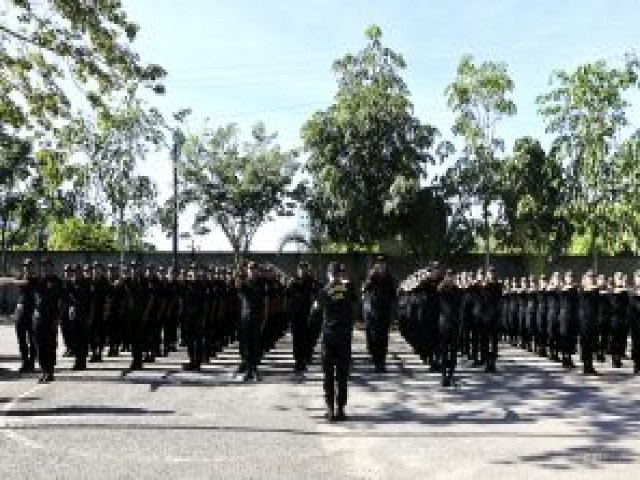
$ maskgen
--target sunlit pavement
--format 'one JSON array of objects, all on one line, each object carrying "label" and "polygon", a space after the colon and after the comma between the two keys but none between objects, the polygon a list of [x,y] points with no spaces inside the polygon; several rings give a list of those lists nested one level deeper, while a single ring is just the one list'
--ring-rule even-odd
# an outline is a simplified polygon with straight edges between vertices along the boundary
[{"label": "sunlit pavement", "polygon": [[376,375],[367,359],[361,333],[355,334],[353,363],[347,423],[329,424],[324,420],[320,369],[315,363],[303,380],[293,376],[290,339],[285,337],[263,362],[261,383],[242,384],[232,376],[237,363],[237,349],[229,348],[196,374],[180,372],[186,354],[182,351],[146,367],[144,371],[125,374],[130,358],[107,359],[83,372],[70,371],[71,359],[60,358],[56,383],[39,386],[36,374],[20,379],[14,330],[9,324],[0,326],[0,478],[313,478],[476,478],[480,479],[547,478],[638,478],[640,467],[640,378],[633,376],[630,361],[619,371],[606,364],[596,364],[602,375],[585,379],[578,370],[567,373],[560,366],[517,349],[505,346],[500,354],[498,374],[487,375],[461,360],[456,386],[447,390],[439,386],[439,374],[429,372],[396,333],[392,335],[388,373]]}]

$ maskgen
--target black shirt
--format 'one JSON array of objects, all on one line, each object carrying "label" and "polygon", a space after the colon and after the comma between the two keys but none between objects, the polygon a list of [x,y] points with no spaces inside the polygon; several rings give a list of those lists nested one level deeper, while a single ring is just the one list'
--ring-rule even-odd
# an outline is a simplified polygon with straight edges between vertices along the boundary
[{"label": "black shirt", "polygon": [[26,278],[26,284],[18,286],[18,295],[17,304],[22,305],[25,313],[32,313],[35,307],[35,296],[37,287],[38,279],[35,277]]},{"label": "black shirt", "polygon": [[334,282],[328,284],[320,293],[319,301],[323,312],[323,322],[322,326],[323,338],[325,342],[350,342],[352,329],[354,306],[357,300],[357,296],[355,290],[350,282]]},{"label": "black shirt", "polygon": [[55,275],[48,275],[39,279],[38,280],[36,291],[36,303],[38,311],[41,317],[45,317],[49,318],[57,316],[59,313],[59,305],[63,295],[63,287],[61,279]]},{"label": "black shirt", "polygon": [[251,317],[256,318],[261,317],[264,312],[265,304],[265,300],[267,293],[267,289],[266,282],[259,278],[254,278],[256,279],[247,280],[242,283],[239,290],[239,294],[241,303],[241,314],[242,318],[247,318]]}]

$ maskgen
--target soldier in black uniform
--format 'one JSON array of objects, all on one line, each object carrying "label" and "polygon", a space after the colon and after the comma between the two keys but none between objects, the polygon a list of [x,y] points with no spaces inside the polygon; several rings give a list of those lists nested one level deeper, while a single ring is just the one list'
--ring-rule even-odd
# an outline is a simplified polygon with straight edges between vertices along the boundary
[{"label": "soldier in black uniform", "polygon": [[34,317],[34,329],[38,355],[42,375],[40,382],[47,383],[54,380],[54,369],[56,362],[57,338],[62,302],[62,284],[60,279],[53,271],[53,262],[45,257],[42,261],[42,271],[36,289],[36,307]]},{"label": "soldier in black uniform", "polygon": [[576,352],[577,342],[577,333],[578,329],[577,322],[577,289],[574,284],[573,271],[566,271],[564,279],[564,283],[559,295],[559,312],[558,316],[560,329],[559,334],[560,342],[560,351],[562,355],[562,365],[566,368],[574,368],[575,366],[572,359],[572,355]]},{"label": "soldier in black uniform", "polygon": [[537,337],[535,342],[538,355],[543,356],[547,356],[548,337],[547,314],[547,298],[548,300],[547,284],[544,275],[540,275],[538,283],[536,317],[536,327]]},{"label": "soldier in black uniform", "polygon": [[327,410],[327,419],[341,421],[346,418],[344,410],[347,402],[347,383],[351,358],[351,347],[353,324],[357,297],[353,287],[346,277],[345,267],[335,262],[331,262],[328,268],[328,283],[319,295],[319,305],[323,313],[322,338],[322,366],[324,377],[323,387]]},{"label": "soldier in black uniform", "polygon": [[89,347],[89,337],[91,317],[91,270],[89,266],[82,267],[76,264],[73,268],[73,275],[72,280],[69,286],[69,317],[73,335],[73,352],[75,359],[73,370],[85,370]]},{"label": "soldier in black uniform", "polygon": [[614,289],[610,296],[611,308],[611,340],[610,347],[612,359],[612,367],[617,368],[622,368],[622,358],[625,356],[628,338],[628,324],[627,320],[629,293],[627,286],[626,276],[619,272],[614,273]]},{"label": "soldier in black uniform", "polygon": [[163,287],[165,302],[165,306],[162,325],[163,351],[163,356],[168,356],[170,352],[177,351],[179,316],[179,305],[180,295],[176,269],[169,267],[166,278],[163,282]]},{"label": "soldier in black uniform", "polygon": [[630,293],[629,300],[629,304],[628,319],[631,331],[632,347],[632,358],[634,365],[634,374],[640,374],[640,270],[637,270],[634,274],[633,288]]},{"label": "soldier in black uniform", "polygon": [[63,276],[61,281],[62,291],[61,293],[62,297],[62,301],[60,317],[60,328],[65,349],[63,356],[68,357],[72,357],[72,347],[73,345],[72,330],[69,319],[69,287],[72,275],[70,264],[65,264],[63,268]]},{"label": "soldier in black uniform", "polygon": [[368,347],[376,372],[386,372],[386,360],[392,311],[396,300],[397,287],[395,279],[388,271],[385,257],[377,256],[373,269],[363,286],[364,304],[369,306],[364,316],[367,333]]},{"label": "soldier in black uniform", "polygon": [[97,262],[93,263],[93,275],[91,281],[91,323],[90,340],[92,355],[89,362],[102,362],[102,357],[105,341],[106,332],[105,323],[105,306],[109,290],[109,283],[106,277],[103,265]]},{"label": "soldier in black uniform", "polygon": [[502,294],[502,284],[495,278],[495,268],[489,267],[485,280],[481,290],[482,294],[482,320],[480,341],[481,345],[481,360],[485,367],[485,371],[490,373],[495,372],[498,353],[499,329],[500,323],[499,319]]},{"label": "soldier in black uniform", "polygon": [[145,316],[148,311],[149,301],[147,293],[147,284],[144,278],[137,262],[132,262],[130,266],[129,276],[124,283],[126,303],[126,314],[125,319],[132,355],[132,362],[130,366],[130,370],[139,370],[143,368],[143,360]]},{"label": "soldier in black uniform", "polygon": [[243,380],[260,379],[257,369],[261,357],[262,337],[262,330],[265,322],[266,288],[264,280],[261,276],[259,265],[251,261],[246,268],[246,273],[242,272],[237,279],[237,290],[241,302],[239,332],[239,339],[241,359],[241,363],[238,369],[238,374],[244,374]]},{"label": "soldier in black uniform", "polygon": [[106,337],[108,344],[108,351],[107,356],[112,357],[119,357],[120,349],[122,345],[124,322],[123,323],[124,313],[124,279],[120,278],[117,266],[110,263],[107,267],[107,274],[108,290],[104,313]]},{"label": "soldier in black uniform", "polygon": [[187,371],[199,371],[203,360],[204,348],[204,326],[206,306],[206,287],[201,272],[197,271],[196,266],[192,264],[187,273],[187,278],[183,288],[183,302],[182,313],[184,316],[184,339],[186,344],[189,357],[189,362],[182,367]]},{"label": "soldier in black uniform", "polygon": [[596,282],[594,271],[588,270],[583,277],[582,288],[579,294],[579,315],[581,358],[583,365],[583,373],[586,375],[596,375],[597,373],[593,365],[594,355],[596,351],[597,343],[598,313],[598,306],[600,299],[600,294]]},{"label": "soldier in black uniform", "polygon": [[33,262],[29,259],[25,259],[23,263],[21,276],[17,279],[9,277],[5,278],[0,278],[0,285],[14,285],[18,287],[18,298],[15,313],[16,331],[21,359],[22,363],[19,369],[20,373],[29,373],[34,371],[36,352],[36,345],[34,336],[33,321],[35,306],[35,296],[38,280],[35,276]]},{"label": "soldier in black uniform", "polygon": [[438,292],[440,299],[439,320],[438,325],[440,348],[440,354],[442,365],[442,386],[447,387],[452,384],[457,361],[457,345],[460,317],[459,307],[461,294],[452,271],[447,269],[444,277],[438,286]]},{"label": "soldier in black uniform", "polygon": [[296,278],[291,281],[287,289],[287,295],[293,344],[294,367],[295,373],[300,374],[307,370],[307,362],[310,356],[311,342],[310,321],[311,307],[318,294],[319,287],[317,283],[310,273],[308,262],[300,262],[298,265]]}]

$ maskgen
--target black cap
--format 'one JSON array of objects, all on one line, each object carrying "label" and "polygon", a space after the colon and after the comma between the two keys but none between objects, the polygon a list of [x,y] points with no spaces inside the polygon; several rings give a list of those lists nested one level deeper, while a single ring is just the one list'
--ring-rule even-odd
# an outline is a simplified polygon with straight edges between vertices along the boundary
[{"label": "black cap", "polygon": [[40,263],[43,265],[53,265],[53,261],[48,257],[43,257]]},{"label": "black cap", "polygon": [[300,261],[298,264],[298,268],[309,268],[309,263],[306,261]]},{"label": "black cap", "polygon": [[22,266],[31,266],[33,265],[33,261],[29,258],[27,258],[23,260]]},{"label": "black cap", "polygon": [[386,256],[381,254],[375,257],[375,263],[386,263]]}]

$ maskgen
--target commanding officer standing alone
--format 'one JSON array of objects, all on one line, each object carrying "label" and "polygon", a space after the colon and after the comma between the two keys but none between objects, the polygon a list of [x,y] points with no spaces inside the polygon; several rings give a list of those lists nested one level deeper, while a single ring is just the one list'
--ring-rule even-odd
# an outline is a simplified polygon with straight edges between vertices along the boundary
[{"label": "commanding officer standing alone", "polygon": [[[328,283],[321,292],[319,298],[319,305],[323,313],[322,334],[322,366],[324,377],[323,387],[327,409],[326,416],[329,421],[341,421],[346,419],[344,409],[347,402],[347,384],[351,355],[351,345],[354,315],[357,296],[351,283],[347,280],[344,266],[332,261],[328,268]],[[334,412],[337,405],[337,413]]]}]

